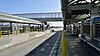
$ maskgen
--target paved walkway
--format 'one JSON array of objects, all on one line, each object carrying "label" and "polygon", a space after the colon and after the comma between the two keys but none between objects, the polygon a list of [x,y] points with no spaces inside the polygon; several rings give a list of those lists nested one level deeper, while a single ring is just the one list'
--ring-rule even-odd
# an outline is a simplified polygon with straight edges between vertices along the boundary
[{"label": "paved walkway", "polygon": [[82,43],[81,43],[79,38],[74,36],[70,33],[66,32],[67,43],[68,53],[69,56],[94,56],[94,54],[93,54],[82,45]]},{"label": "paved walkway", "polygon": [[[66,33],[66,40],[67,46],[68,56],[93,56],[95,55],[88,50],[86,50],[88,49],[81,44],[83,43],[81,43],[79,38],[72,35],[71,33],[67,32]],[[58,52],[58,55],[56,56],[62,56],[61,49],[61,44],[60,44]]]},{"label": "paved walkway", "polygon": [[25,56],[50,56],[48,55],[52,54],[52,49],[53,49],[55,44],[57,40],[57,39],[61,37],[61,31],[59,31],[52,36],[46,41],[41,44],[40,46],[35,49],[34,49],[29,53]]},{"label": "paved walkway", "polygon": [[0,56],[24,56],[28,53],[34,49],[42,43],[56,33],[54,32],[37,38],[32,39],[28,41],[21,44],[16,45],[2,50],[0,50]]}]

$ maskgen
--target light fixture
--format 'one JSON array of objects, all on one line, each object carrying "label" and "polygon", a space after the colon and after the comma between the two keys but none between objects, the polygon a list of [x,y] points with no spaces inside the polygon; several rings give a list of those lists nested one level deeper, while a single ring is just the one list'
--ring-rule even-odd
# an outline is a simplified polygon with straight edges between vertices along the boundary
[{"label": "light fixture", "polygon": [[85,0],[90,3],[91,3],[91,0]]},{"label": "light fixture", "polygon": [[99,3],[100,1],[96,1],[95,3]]}]

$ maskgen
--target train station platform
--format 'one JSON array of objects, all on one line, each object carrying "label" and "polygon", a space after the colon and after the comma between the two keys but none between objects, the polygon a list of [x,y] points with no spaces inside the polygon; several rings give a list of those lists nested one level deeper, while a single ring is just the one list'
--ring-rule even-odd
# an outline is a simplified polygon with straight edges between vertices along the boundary
[{"label": "train station platform", "polygon": [[[62,33],[61,35],[62,31],[57,31],[55,32],[54,32],[43,35],[36,38],[34,38],[30,40],[20,44],[18,44],[14,46],[1,50],[0,51],[0,56],[62,56],[62,37],[61,39]],[[79,37],[76,37],[69,32],[67,31],[65,31],[66,43],[67,44],[66,47],[67,53],[66,51],[67,55],[68,56],[97,56],[95,54],[97,53],[93,53],[94,51],[95,50],[89,49],[89,46],[87,49],[88,44],[87,46],[83,41],[81,41]]]},{"label": "train station platform", "polygon": [[15,45],[11,47],[9,47],[5,49],[0,50],[0,56],[24,56],[31,51],[37,47],[41,44],[48,39],[57,32],[53,32],[51,33],[50,33],[40,36],[36,38],[34,38],[30,40],[20,44]]},{"label": "train station platform", "polygon": [[57,54],[58,46],[59,48],[59,43],[61,36],[61,31],[58,31],[47,40],[40,45],[36,48],[34,49],[26,55],[24,56],[52,56],[53,54]]},{"label": "train station platform", "polygon": [[36,31],[24,33],[20,33],[7,35],[2,35],[0,38],[0,50],[5,49],[3,48],[7,48],[11,46],[16,45],[20,43],[22,43],[29,40],[36,38],[43,35],[51,33],[50,32],[50,30],[46,30],[44,31]]},{"label": "train station platform", "polygon": [[[96,51],[95,53],[93,49],[89,49],[90,47],[87,48],[88,44],[87,46],[84,42],[83,44],[83,40],[82,42],[79,37],[76,37],[69,32],[66,31],[65,33],[66,41],[66,47],[67,53],[66,51],[67,55],[68,56],[98,56],[96,53]],[[62,56],[62,44],[61,42],[58,50],[57,56]],[[93,54],[93,52],[94,52],[94,53]]]},{"label": "train station platform", "polygon": [[68,54],[70,56],[94,56],[91,52],[84,47],[80,41],[80,39],[79,38],[72,35],[71,33],[67,32],[66,33],[67,44]]}]

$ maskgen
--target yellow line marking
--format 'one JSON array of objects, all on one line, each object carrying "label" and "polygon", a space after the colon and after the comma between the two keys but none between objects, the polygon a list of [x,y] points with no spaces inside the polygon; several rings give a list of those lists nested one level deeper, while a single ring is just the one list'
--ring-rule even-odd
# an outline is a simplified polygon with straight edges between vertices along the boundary
[{"label": "yellow line marking", "polygon": [[66,47],[67,49],[66,44],[66,40],[65,33],[66,32],[62,31],[62,37],[61,41],[62,51],[62,56],[67,56],[67,50]]}]

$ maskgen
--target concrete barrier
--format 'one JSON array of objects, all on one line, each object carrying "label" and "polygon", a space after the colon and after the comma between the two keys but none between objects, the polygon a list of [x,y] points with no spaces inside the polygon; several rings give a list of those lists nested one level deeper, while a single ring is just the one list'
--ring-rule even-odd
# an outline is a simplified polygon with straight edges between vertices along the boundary
[{"label": "concrete barrier", "polygon": [[21,43],[29,40],[32,39],[39,37],[46,34],[50,33],[50,31],[48,30],[41,32],[35,32],[25,33],[14,35],[9,36],[5,35],[0,38],[0,50],[1,50],[8,47]]}]

